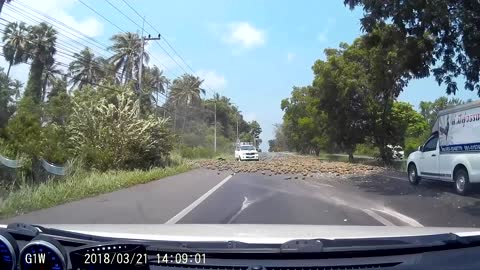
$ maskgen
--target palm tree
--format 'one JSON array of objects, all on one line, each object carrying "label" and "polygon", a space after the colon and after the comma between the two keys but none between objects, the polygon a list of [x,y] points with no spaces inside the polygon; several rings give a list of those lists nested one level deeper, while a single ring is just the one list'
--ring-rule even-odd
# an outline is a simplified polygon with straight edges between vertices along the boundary
[{"label": "palm tree", "polygon": [[42,101],[44,101],[46,96],[47,90],[47,89],[51,88],[56,81],[63,75],[62,71],[59,67],[59,64],[52,61],[50,61],[45,68],[42,75],[43,80],[42,83]]},{"label": "palm tree", "polygon": [[16,103],[20,98],[21,92],[21,90],[22,86],[23,88],[23,83],[21,81],[17,80],[13,80],[11,83],[11,87],[12,87]]},{"label": "palm tree", "polygon": [[0,0],[0,14],[2,11],[3,7],[5,3],[9,3],[13,0]]},{"label": "palm tree", "polygon": [[[138,78],[138,74],[141,55],[142,49],[142,43],[139,35],[135,33],[128,32],[114,35],[111,39],[114,43],[109,49],[113,51],[114,55],[108,59],[115,67],[115,71],[121,73],[121,80],[124,84],[133,78]],[[149,60],[149,56],[144,50],[143,57],[143,64],[147,64]]]},{"label": "palm tree", "polygon": [[9,66],[6,75],[8,79],[10,71],[12,66],[26,61],[27,36],[27,28],[24,22],[19,23],[17,22],[13,22],[8,24],[5,28],[4,33],[2,40],[4,43],[3,48],[3,52],[5,59],[9,62]]},{"label": "palm tree", "polygon": [[[181,104],[185,104],[185,112],[183,125],[182,132],[184,131],[188,112],[188,106],[195,103],[199,102],[201,98],[201,94],[205,94],[205,90],[200,85],[204,82],[200,78],[189,74],[183,74],[180,78],[176,78],[173,82],[171,88],[171,97],[174,101],[174,105]],[[176,115],[176,109],[175,112]]]},{"label": "palm tree", "polygon": [[88,48],[86,48],[79,53],[76,53],[72,56],[76,59],[70,63],[69,68],[69,72],[72,77],[70,81],[73,85],[72,84],[72,89],[77,86],[80,91],[86,84],[98,83],[103,77],[105,73],[102,69],[101,64],[102,59],[95,57],[94,53]]},{"label": "palm tree", "polygon": [[169,80],[158,67],[154,65],[153,68],[145,67],[143,74],[143,90],[142,88],[144,94],[150,96],[158,107],[158,94],[166,94],[166,89],[170,82]]},{"label": "palm tree", "polygon": [[28,28],[28,33],[27,38],[29,42],[27,44],[28,58],[32,60],[29,78],[27,84],[25,91],[25,95],[30,95],[38,105],[42,98],[42,81],[45,68],[53,64],[56,51],[55,47],[57,31],[47,24],[42,22],[38,25],[32,26]]}]

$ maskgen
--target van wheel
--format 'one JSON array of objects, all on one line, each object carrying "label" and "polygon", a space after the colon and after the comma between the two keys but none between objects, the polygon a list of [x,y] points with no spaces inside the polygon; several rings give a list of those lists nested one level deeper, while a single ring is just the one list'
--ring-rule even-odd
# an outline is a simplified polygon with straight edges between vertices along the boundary
[{"label": "van wheel", "polygon": [[458,194],[462,195],[466,195],[470,189],[470,184],[468,174],[466,170],[462,168],[456,171],[454,177],[455,185],[455,189]]},{"label": "van wheel", "polygon": [[410,164],[408,167],[408,178],[411,185],[418,185],[421,179],[418,175],[416,166],[414,164]]}]

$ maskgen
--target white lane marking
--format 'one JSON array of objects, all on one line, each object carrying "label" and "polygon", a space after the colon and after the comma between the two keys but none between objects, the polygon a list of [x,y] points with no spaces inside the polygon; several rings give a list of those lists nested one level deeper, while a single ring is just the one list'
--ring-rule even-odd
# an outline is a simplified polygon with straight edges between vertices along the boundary
[{"label": "white lane marking", "polygon": [[229,224],[239,216],[242,212],[244,210],[250,205],[254,202],[253,201],[249,201],[247,197],[245,196],[241,207],[238,212],[233,215],[227,223]]},{"label": "white lane marking", "polygon": [[232,178],[232,175],[229,175],[219,183],[196,200],[195,201],[180,212],[166,222],[165,224],[174,224],[184,217],[196,207],[206,199],[214,192],[227,182],[229,180]]},{"label": "white lane marking", "polygon": [[396,226],[396,225],[388,220],[381,216],[369,209],[361,209],[362,211],[379,222],[386,226]]},{"label": "white lane marking", "polygon": [[414,219],[400,213],[394,210],[386,208],[382,209],[372,209],[372,210],[381,212],[389,215],[394,217],[407,224],[413,227],[424,227],[423,225]]}]

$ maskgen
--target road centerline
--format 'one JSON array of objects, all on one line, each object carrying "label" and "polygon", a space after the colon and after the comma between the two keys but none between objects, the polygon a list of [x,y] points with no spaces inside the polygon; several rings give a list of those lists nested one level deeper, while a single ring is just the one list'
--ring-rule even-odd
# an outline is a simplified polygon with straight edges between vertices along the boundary
[{"label": "road centerline", "polygon": [[192,203],[185,208],[170,219],[166,222],[164,223],[167,224],[174,224],[176,223],[188,214],[200,204],[205,200],[218,189],[232,178],[233,175],[229,175],[219,183],[212,188]]}]

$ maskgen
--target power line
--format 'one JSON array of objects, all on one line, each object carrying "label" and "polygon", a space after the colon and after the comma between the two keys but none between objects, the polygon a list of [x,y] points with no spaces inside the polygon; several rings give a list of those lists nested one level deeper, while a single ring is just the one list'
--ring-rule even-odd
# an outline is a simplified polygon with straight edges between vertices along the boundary
[{"label": "power line", "polygon": [[81,3],[86,7],[91,10],[91,11],[95,13],[106,21],[110,23],[112,25],[118,29],[122,32],[124,32],[120,27],[102,15],[94,9],[92,8],[81,0],[77,0]]},{"label": "power line", "polygon": [[[86,3],[80,0],[78,1],[88,8],[96,14],[114,26],[118,29],[123,32],[125,32],[125,31],[102,15],[94,9],[86,4]],[[157,40],[157,43],[168,56],[171,59],[185,72],[188,73],[161,45]],[[58,50],[58,53],[65,56],[70,57],[76,60],[79,60],[73,56],[71,56],[66,53],[62,51]],[[38,16],[32,15],[29,13],[31,15],[25,15],[25,11],[21,13],[28,18],[33,21],[36,19],[32,19],[32,16],[34,16],[38,19]],[[162,62],[152,55],[153,56],[152,58],[156,60],[164,67],[167,72],[169,70],[168,69]],[[64,48],[69,47],[62,44],[62,50],[64,50],[68,52],[69,50]],[[114,8],[118,11],[125,16],[127,16],[125,14],[116,8]],[[68,64],[60,63],[64,66],[68,67]],[[21,10],[16,9],[17,12],[21,12]],[[172,74],[173,72],[178,78],[178,74],[177,76],[172,70]],[[65,35],[64,34],[60,32],[61,35]],[[80,45],[84,46],[83,44],[79,43]],[[71,51],[70,51],[70,53],[76,53]],[[152,27],[150,23],[148,23],[151,27]],[[139,14],[136,11],[137,15]],[[137,26],[139,25],[135,23]]]},{"label": "power line", "polygon": [[141,29],[144,28],[138,24],[128,16],[125,14],[119,9],[108,0],[105,0],[106,2],[121,14],[129,20],[134,24]]},{"label": "power line", "polygon": [[[164,41],[167,45],[182,61],[189,69],[194,75],[196,73],[193,69],[184,59],[171,45],[166,38],[162,35]],[[165,49],[161,46],[159,42],[157,42],[158,44],[162,49],[169,57],[171,59],[186,73],[188,73]],[[132,10],[141,18],[143,18],[135,8],[130,5],[127,1],[128,0],[121,0]],[[160,33],[151,23],[146,20],[147,25],[151,27],[156,32]],[[209,91],[214,95],[215,95],[216,91],[213,91],[208,85],[204,84]]]},{"label": "power line", "polygon": [[[116,91],[117,89],[92,82],[80,79],[78,81],[90,84],[94,86],[102,88]],[[73,79],[74,77],[60,72],[56,72],[51,70],[47,71],[50,73],[61,75],[66,77],[67,78]],[[67,64],[60,62],[56,61],[54,62],[62,66],[68,66]],[[33,63],[24,62],[23,63],[28,65],[31,66],[32,64]],[[186,117],[186,115],[181,116],[183,115],[177,114],[175,113],[177,116]],[[1,53],[0,51],[0,56],[6,57],[5,56],[2,52]],[[165,96],[166,97],[164,94],[160,93],[160,94]]]},{"label": "power line", "polygon": [[52,24],[56,24],[58,29],[59,28],[63,28],[63,30],[74,36],[87,42],[91,45],[96,47],[108,53],[112,53],[106,49],[109,47],[93,38],[66,24],[52,17],[47,14],[41,12],[26,5],[21,2],[17,1],[15,1],[13,5],[11,4],[7,6],[15,8],[20,9],[22,8],[16,6],[16,4],[18,4],[29,10],[34,13],[38,14],[44,18]]},{"label": "power line", "polygon": [[[190,70],[192,73],[196,73],[193,70],[183,58],[170,44],[164,36],[163,39],[165,42],[170,48],[182,61]],[[129,8],[135,12],[138,16],[142,18],[142,16],[129,4],[126,0],[122,0]],[[160,33],[154,26],[147,21],[146,20],[147,25],[149,25],[155,32]]]}]

